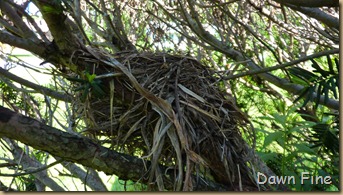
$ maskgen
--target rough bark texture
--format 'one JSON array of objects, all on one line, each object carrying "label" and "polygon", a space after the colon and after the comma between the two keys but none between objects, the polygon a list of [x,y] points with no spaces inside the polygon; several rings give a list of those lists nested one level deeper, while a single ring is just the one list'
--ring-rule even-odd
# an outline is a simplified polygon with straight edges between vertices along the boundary
[{"label": "rough bark texture", "polygon": [[[67,133],[41,123],[33,119],[16,113],[6,108],[0,106],[0,137],[5,137],[16,140],[31,146],[36,149],[45,151],[55,156],[61,157],[64,160],[81,164],[85,166],[90,167],[110,175],[113,174],[117,175],[120,179],[138,181],[142,183],[147,183],[144,177],[147,172],[146,167],[150,167],[150,162],[139,158],[124,154],[121,154],[97,144],[93,141],[87,138],[81,137]],[[196,190],[214,190],[218,191],[230,190],[223,186],[202,178],[196,182],[194,178],[194,186],[197,186]],[[173,189],[173,183],[169,178],[174,177],[171,175],[164,175],[163,179],[164,179],[166,189]],[[161,170],[166,170],[166,167],[160,166]]]}]

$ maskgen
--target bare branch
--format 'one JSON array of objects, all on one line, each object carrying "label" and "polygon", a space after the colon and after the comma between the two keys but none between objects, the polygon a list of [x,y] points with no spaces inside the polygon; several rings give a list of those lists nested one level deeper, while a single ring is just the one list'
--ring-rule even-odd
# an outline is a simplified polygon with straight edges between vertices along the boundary
[{"label": "bare branch", "polygon": [[11,33],[17,36],[21,36],[22,32],[17,28],[8,23],[6,20],[1,17],[0,19],[0,23],[3,27]]},{"label": "bare branch", "polygon": [[[232,48],[227,47],[222,42],[212,35],[202,27],[200,21],[197,21],[197,14],[194,9],[191,9],[192,15],[191,17],[183,7],[180,1],[180,6],[185,18],[189,24],[194,33],[198,35],[199,37],[212,46],[217,50],[225,54],[232,59],[238,62],[244,61],[248,60],[247,64],[248,68],[252,71],[260,71],[261,68],[255,63],[252,60],[245,57],[244,54]],[[279,78],[269,73],[262,73],[258,75],[264,79],[285,90],[296,95],[304,88],[303,86],[294,84],[285,79]],[[319,103],[333,109],[339,109],[339,103],[334,100],[326,102],[324,100],[324,96],[321,96]],[[318,95],[314,92],[311,96],[315,97]]]},{"label": "bare branch", "polygon": [[45,45],[42,41],[41,43],[32,41],[33,40],[21,38],[10,34],[5,31],[0,31],[0,42],[8,44],[12,46],[13,46],[24,49],[40,56],[44,56],[46,48],[43,46]]},{"label": "bare branch", "polygon": [[18,14],[8,3],[4,1],[0,1],[0,8],[11,20],[14,24],[15,25],[19,28],[21,32],[21,36],[24,38],[28,38],[34,40],[38,40],[38,39],[34,33],[29,29],[22,19]]},{"label": "bare branch", "polygon": [[339,0],[272,0],[274,1],[283,4],[291,4],[295,6],[313,7],[339,7]]},{"label": "bare branch", "polygon": [[[31,169],[37,167],[41,167],[33,171],[29,171],[23,174],[25,174],[32,173],[36,178],[50,188],[55,191],[66,191],[61,187],[53,180],[49,177],[46,171],[47,168],[56,164],[60,163],[61,162],[56,162],[51,164],[47,166],[43,166],[38,160],[32,158],[28,155],[14,142],[6,138],[6,142],[11,145],[13,153],[14,158],[22,165],[24,169]],[[14,176],[18,176],[22,174],[17,174]]]},{"label": "bare branch", "polygon": [[224,77],[223,78],[223,79],[228,80],[250,75],[255,75],[257,74],[269,72],[275,70],[281,69],[294,65],[316,58],[321,57],[326,55],[335,54],[339,53],[339,49],[332,49],[334,50],[330,50],[317,53],[313,54],[308,56],[302,57],[296,60],[282,64],[276,65],[276,66],[258,69],[245,72],[244,72],[237,74]]},{"label": "bare branch", "polygon": [[68,96],[67,94],[63,94],[36,84],[17,76],[4,69],[0,67],[0,75],[10,79],[23,85],[31,88],[36,90],[44,95],[50,96],[59,100],[70,102],[72,101],[72,97]]},{"label": "bare branch", "polygon": [[[71,173],[76,176],[84,183],[89,186],[92,190],[97,191],[107,191],[107,189],[106,187],[96,172],[92,174],[88,174],[82,169],[76,165],[77,164],[67,162],[63,162],[62,165]],[[89,167],[88,169],[90,169]]]},{"label": "bare branch", "polygon": [[289,7],[293,9],[303,13],[322,22],[329,27],[336,28],[334,29],[339,29],[339,19],[324,12],[318,8],[299,7],[294,5],[286,4]]},{"label": "bare branch", "polygon": [[[56,161],[50,164],[45,166],[41,166],[32,170],[20,173],[8,174],[4,173],[0,173],[0,176],[7,177],[14,177],[26,175],[33,174],[40,172],[41,172],[48,169],[49,168],[62,162],[63,160],[59,161]],[[30,168],[34,167],[32,166],[28,167]]]}]

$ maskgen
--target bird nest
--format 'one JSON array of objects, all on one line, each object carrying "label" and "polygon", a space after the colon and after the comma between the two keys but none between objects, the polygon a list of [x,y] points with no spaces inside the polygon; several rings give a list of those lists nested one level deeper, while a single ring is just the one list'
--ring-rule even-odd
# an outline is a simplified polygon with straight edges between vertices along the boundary
[{"label": "bird nest", "polygon": [[247,161],[246,142],[242,139],[241,130],[251,131],[247,117],[236,107],[232,96],[227,93],[227,88],[215,71],[190,57],[172,55],[164,53],[150,53],[122,52],[110,57],[100,57],[104,65],[97,65],[89,70],[96,74],[95,78],[99,80],[98,85],[105,93],[99,96],[93,95],[97,91],[90,87],[85,101],[77,101],[79,112],[83,115],[87,125],[85,132],[94,136],[97,140],[108,144],[117,151],[137,156],[151,161],[151,166],[146,170],[150,182],[155,183],[159,190],[163,190],[163,182],[159,179],[158,175],[162,174],[158,168],[158,163],[168,167],[175,173],[175,190],[190,189],[195,189],[189,179],[195,175],[209,177],[233,190],[239,190],[238,185],[255,186],[251,169]]}]

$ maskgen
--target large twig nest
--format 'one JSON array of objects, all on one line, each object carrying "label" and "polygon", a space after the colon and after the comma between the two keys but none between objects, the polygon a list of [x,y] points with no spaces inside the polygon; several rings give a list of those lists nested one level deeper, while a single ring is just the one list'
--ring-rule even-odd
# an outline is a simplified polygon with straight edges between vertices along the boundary
[{"label": "large twig nest", "polygon": [[[111,60],[107,60],[104,66],[97,66],[89,69],[101,80],[101,87],[106,91],[106,95],[101,97],[89,96],[85,102],[77,101],[78,107],[83,107],[83,112],[87,122],[87,132],[98,137],[105,136],[107,142],[112,144],[119,151],[138,156],[152,161],[152,166],[147,169],[147,175],[152,183],[155,183],[159,190],[163,190],[163,182],[159,176],[161,172],[157,167],[158,163],[168,166],[175,174],[175,190],[182,190],[197,189],[192,184],[190,178],[195,175],[212,177],[216,181],[229,186],[234,190],[240,190],[240,184],[244,187],[255,186],[250,168],[246,158],[247,154],[245,143],[240,132],[242,130],[248,130],[249,122],[245,116],[235,105],[219,78],[214,71],[188,56],[176,56],[163,53],[150,53],[122,52],[113,57],[120,62],[122,67],[118,68],[110,64]],[[101,75],[112,75],[107,77]]]}]

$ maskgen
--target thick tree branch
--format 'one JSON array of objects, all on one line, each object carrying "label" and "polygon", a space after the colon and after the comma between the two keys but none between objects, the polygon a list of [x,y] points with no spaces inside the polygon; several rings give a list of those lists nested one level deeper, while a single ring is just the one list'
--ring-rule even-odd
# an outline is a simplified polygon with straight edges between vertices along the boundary
[{"label": "thick tree branch", "polygon": [[17,36],[20,36],[21,32],[19,29],[13,26],[4,19],[2,18],[0,18],[0,24],[8,31],[13,34]]},{"label": "thick tree branch", "polygon": [[[28,26],[31,26],[35,29],[32,29],[32,31],[36,30],[36,32],[39,36],[44,42],[49,42],[49,40],[44,33],[37,23],[35,19],[27,12],[25,11],[31,2],[31,0],[27,0],[21,5],[19,5],[14,2],[9,1],[8,3],[12,6],[13,6],[13,8],[17,10],[17,12],[21,17],[25,17],[28,22],[29,22]],[[26,20],[24,19],[23,19],[24,21]]]},{"label": "thick tree branch", "polygon": [[68,25],[67,22],[71,22],[64,13],[64,9],[62,5],[61,6],[62,1],[52,1],[38,0],[34,0],[35,5],[38,7],[44,19],[47,24],[55,42],[62,54],[71,55],[75,50],[79,48],[77,39],[71,30],[75,30],[75,27],[71,27],[71,25]]},{"label": "thick tree branch", "polygon": [[286,6],[290,7],[292,9],[300,12],[321,22],[329,27],[334,28],[338,30],[339,28],[339,19],[324,12],[318,8],[314,8],[304,7],[295,6],[290,4],[286,4]]},{"label": "thick tree branch", "polygon": [[[56,64],[61,63],[65,63],[67,60],[61,58],[61,55],[59,51],[54,42],[45,42],[37,40],[38,41],[34,41],[30,39],[27,39],[12,35],[6,31],[2,30],[1,32],[0,30],[0,42],[3,43],[16,47],[26,50],[46,60],[46,62],[50,62]],[[71,64],[69,68],[73,69],[74,68]]]},{"label": "thick tree branch", "polygon": [[[97,144],[90,139],[67,133],[46,125],[36,120],[16,113],[4,107],[0,106],[0,137],[5,137],[17,140],[34,148],[48,152],[53,155],[60,157],[68,161],[75,162],[94,169],[105,172],[107,174],[116,174],[120,179],[138,181],[142,183],[148,183],[147,178],[145,178],[151,163],[140,158],[116,152]],[[197,190],[221,191],[230,190],[226,187],[203,178],[196,180],[196,175],[193,178],[193,186],[197,186]],[[171,190],[173,189],[173,174],[166,174],[161,175],[165,183],[165,188]],[[160,165],[161,173],[166,173],[167,168]]]},{"label": "thick tree branch", "polygon": [[339,0],[273,0],[281,4],[291,4],[296,6],[313,7],[339,7]]},{"label": "thick tree branch", "polygon": [[0,42],[3,43],[9,44],[9,45],[24,49],[40,56],[44,56],[46,48],[45,46],[44,48],[44,44],[43,42],[39,43],[40,42],[34,42],[33,40],[29,39],[22,38],[15,36],[14,36],[3,30],[4,31],[0,31]]},{"label": "thick tree branch", "polygon": [[20,35],[24,38],[25,38],[37,41],[38,39],[36,36],[28,27],[24,22],[21,17],[21,16],[18,15],[17,11],[12,8],[6,1],[0,1],[0,8],[11,20],[19,29],[21,31]]}]

